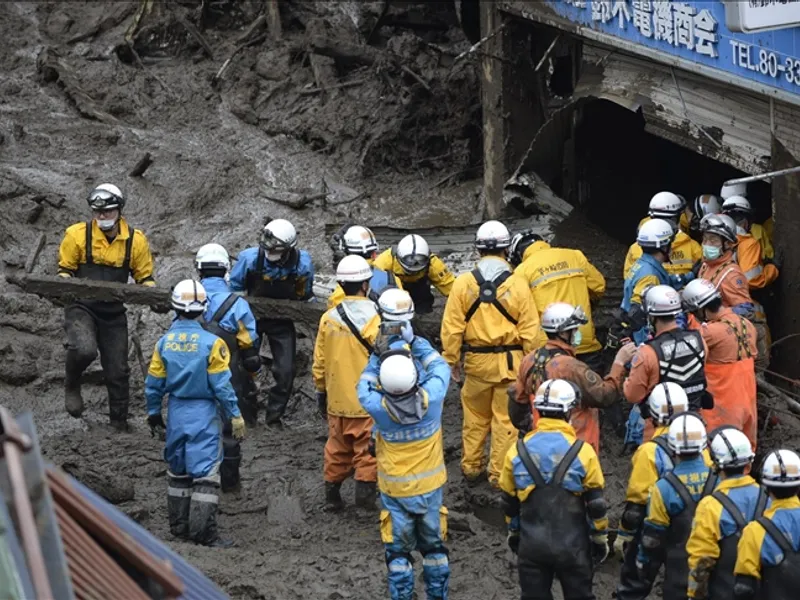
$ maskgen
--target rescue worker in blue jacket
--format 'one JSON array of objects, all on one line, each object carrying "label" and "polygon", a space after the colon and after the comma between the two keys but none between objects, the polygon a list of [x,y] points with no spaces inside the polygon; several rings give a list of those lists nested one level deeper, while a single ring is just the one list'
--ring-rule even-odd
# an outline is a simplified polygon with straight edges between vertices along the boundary
[{"label": "rescue worker in blue jacket", "polygon": [[737,555],[737,545],[746,524],[762,516],[768,501],[767,492],[748,474],[755,456],[749,439],[741,430],[724,425],[713,432],[710,445],[710,453],[720,481],[711,496],[702,499],[698,505],[689,539],[686,546],[689,559],[688,597],[700,600],[729,600],[733,595],[735,579],[734,571]]},{"label": "rescue worker in blue jacket", "polygon": [[642,248],[642,255],[633,265],[624,283],[622,307],[622,318],[627,322],[625,327],[631,330],[633,341],[638,344],[645,342],[648,335],[647,320],[643,307],[643,298],[648,287],[659,285],[667,285],[679,289],[696,277],[694,272],[678,275],[668,274],[663,264],[669,260],[671,247],[675,233],[669,222],[661,219],[651,219],[640,226],[637,236],[637,244]]},{"label": "rescue worker in blue jacket", "polygon": [[[220,244],[210,243],[200,248],[196,255],[195,264],[200,280],[208,296],[208,304],[200,322],[203,328],[224,340],[230,354],[231,382],[237,395],[239,408],[247,426],[255,426],[257,422],[258,402],[256,385],[253,379],[260,369],[259,343],[255,318],[246,299],[231,291],[226,280],[230,265],[229,254]],[[222,491],[235,490],[239,484],[239,468],[241,461],[241,446],[232,436],[230,421],[225,420],[223,426],[223,460],[220,471]]]},{"label": "rescue worker in blue jacket", "polygon": [[[297,234],[293,224],[283,219],[276,219],[268,222],[263,228],[259,246],[246,249],[241,252],[230,276],[230,286],[233,291],[246,291],[249,296],[306,301],[313,297],[314,270],[310,255],[306,251],[297,249]],[[268,426],[282,427],[282,419],[291,396],[295,372],[296,336],[294,324],[290,319],[262,318],[257,321],[258,334],[267,336],[272,356],[272,373],[276,384],[270,389],[266,411],[266,422]]]},{"label": "rescue worker in blue jacket", "polygon": [[540,415],[535,428],[511,447],[505,458],[499,482],[503,495],[510,548],[517,555],[522,600],[552,600],[552,579],[557,578],[561,584],[564,600],[594,600],[592,581],[594,565],[604,562],[609,552],[607,506],[604,496],[604,476],[597,455],[592,447],[578,439],[569,421],[571,411],[580,404],[580,393],[574,385],[563,379],[551,379],[542,383],[536,393],[533,405]]},{"label": "rescue worker in blue jacket", "polygon": [[[447,510],[443,505],[443,489],[447,476],[444,459],[441,421],[443,404],[450,380],[450,367],[426,339],[408,334],[410,325],[406,324],[404,337],[411,340],[410,344],[401,340],[391,344],[391,348],[379,357],[373,354],[361,376],[357,388],[360,403],[375,421],[378,481],[383,509],[380,516],[380,528],[388,571],[389,589],[392,600],[411,600],[414,596],[414,576],[411,553],[416,548],[423,556],[423,575],[428,600],[446,600],[448,596],[449,566],[447,549],[444,544],[447,532]],[[415,363],[420,364],[424,370],[419,373]]]},{"label": "rescue worker in blue jacket", "polygon": [[707,435],[702,419],[693,413],[683,413],[673,418],[667,436],[668,445],[675,456],[675,467],[658,480],[651,490],[637,559],[637,567],[643,580],[651,582],[655,579],[662,560],[665,568],[662,592],[664,600],[685,600],[687,594],[688,558],[686,548],[697,503],[712,492],[716,479],[706,464],[703,453],[707,445]]},{"label": "rescue worker in blue jacket", "polygon": [[[219,538],[216,523],[219,499],[220,476],[219,472],[222,455],[220,412],[231,421],[233,436],[241,440],[245,434],[245,424],[238,407],[236,395],[231,384],[228,348],[222,339],[204,330],[199,321],[206,308],[207,296],[201,284],[193,280],[183,280],[172,290],[171,303],[177,317],[168,331],[156,344],[145,383],[148,421],[153,436],[166,429],[165,459],[168,464],[168,515],[172,535],[202,544],[223,547],[230,546],[231,542]],[[164,394],[168,396],[166,426],[162,417],[161,406]]]},{"label": "rescue worker in blue jacket", "polygon": [[796,600],[800,594],[800,498],[800,458],[795,452],[788,450],[777,450],[767,456],[763,464],[761,481],[768,491],[770,503],[763,515],[745,527],[737,547],[737,560],[734,568],[735,578],[733,600]]}]

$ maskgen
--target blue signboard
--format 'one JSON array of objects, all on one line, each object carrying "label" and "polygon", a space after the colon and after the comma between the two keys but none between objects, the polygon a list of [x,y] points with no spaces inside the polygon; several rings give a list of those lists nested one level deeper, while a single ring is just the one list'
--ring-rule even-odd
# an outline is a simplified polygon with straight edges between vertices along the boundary
[{"label": "blue signboard", "polygon": [[[774,89],[800,97],[800,27],[748,34],[731,32],[725,25],[725,4],[720,0],[698,1],[631,0],[546,0],[546,4],[560,17],[589,29],[599,41],[615,44],[608,36],[676,58],[681,59],[681,66],[686,67],[688,62],[722,71],[737,79],[746,81],[767,93]],[[752,3],[754,7],[765,6],[778,2],[782,4],[793,3],[798,0],[738,0]],[[800,98],[794,97],[789,101],[798,102]]]}]

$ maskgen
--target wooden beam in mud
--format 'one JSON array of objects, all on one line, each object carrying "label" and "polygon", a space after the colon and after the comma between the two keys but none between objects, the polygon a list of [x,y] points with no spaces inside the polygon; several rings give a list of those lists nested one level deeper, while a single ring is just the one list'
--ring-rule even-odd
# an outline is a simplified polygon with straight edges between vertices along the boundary
[{"label": "wooden beam in mud", "polygon": [[[166,312],[170,310],[169,290],[165,288],[116,283],[73,278],[66,278],[25,273],[21,271],[10,271],[5,274],[7,282],[17,285],[26,292],[40,296],[60,305],[67,305],[79,300],[96,301],[115,301],[130,304],[147,306],[157,311]],[[326,301],[306,302],[253,297],[247,298],[255,316],[259,318],[285,318],[315,329],[320,318],[326,309]],[[428,315],[423,315],[415,319],[414,323],[419,333],[431,339],[438,337],[441,318],[441,312],[435,312]]]}]

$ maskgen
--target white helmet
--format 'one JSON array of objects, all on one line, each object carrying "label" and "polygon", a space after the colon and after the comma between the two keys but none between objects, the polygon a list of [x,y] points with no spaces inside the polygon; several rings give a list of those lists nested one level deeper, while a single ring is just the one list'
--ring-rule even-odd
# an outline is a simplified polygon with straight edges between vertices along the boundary
[{"label": "white helmet", "polygon": [[477,231],[475,241],[475,247],[479,250],[495,250],[508,248],[511,244],[511,237],[508,228],[500,222],[495,220],[491,220],[482,224]]},{"label": "white helmet", "polygon": [[90,193],[87,202],[92,210],[110,210],[117,209],[122,210],[125,204],[125,199],[121,191],[116,185],[105,183],[97,186]]},{"label": "white helmet", "polygon": [[365,259],[361,256],[357,255],[350,255],[343,258],[338,264],[336,271],[336,280],[339,282],[364,282],[370,280],[372,276],[372,269]]},{"label": "white helmet", "polygon": [[723,184],[720,194],[723,200],[727,199],[733,196],[739,196],[746,197],[747,193],[747,183],[739,183],[737,184]]},{"label": "white helmet", "polygon": [[521,264],[523,260],[524,254],[529,247],[534,243],[538,241],[545,241],[541,235],[530,230],[525,230],[515,234],[511,239],[509,250],[509,259],[512,264],[517,265]]},{"label": "white helmet", "polygon": [[396,249],[395,254],[400,264],[407,273],[416,273],[427,269],[430,259],[430,251],[427,242],[420,236],[416,234],[409,234],[400,240]]},{"label": "white helmet", "polygon": [[752,208],[750,202],[742,196],[735,195],[725,199],[722,205],[722,212],[727,215],[731,215],[735,218],[740,215],[748,217],[752,215]]},{"label": "white helmet", "polygon": [[709,214],[718,214],[721,210],[721,205],[717,196],[710,194],[704,194],[696,197],[693,206],[693,213],[697,218],[698,220]]},{"label": "white helmet", "polygon": [[369,256],[378,251],[378,245],[375,237],[372,231],[368,228],[356,225],[348,228],[342,237],[342,244],[346,253],[351,254],[357,254],[363,256]]},{"label": "white helmet", "polygon": [[700,221],[700,229],[702,233],[709,233],[717,235],[726,240],[732,243],[738,242],[737,233],[737,228],[736,224],[730,216],[723,214],[708,214]]},{"label": "white helmet", "polygon": [[554,413],[565,416],[580,403],[580,396],[578,390],[570,382],[560,379],[552,379],[546,381],[541,384],[536,393],[533,403],[534,408],[543,414]]},{"label": "white helmet", "polygon": [[677,195],[671,192],[665,192],[656,193],[650,201],[648,215],[653,218],[666,219],[674,220],[679,217],[685,206],[685,202]]},{"label": "white helmet", "polygon": [[383,321],[409,321],[414,318],[414,303],[407,291],[396,288],[389,288],[382,292],[378,300],[378,309]]},{"label": "white helmet", "polygon": [[557,333],[576,329],[583,325],[587,324],[588,320],[583,310],[580,306],[576,307],[570,304],[562,302],[558,302],[547,305],[542,315],[541,324],[542,329],[548,333]]},{"label": "white helmet", "polygon": [[752,449],[750,441],[744,433],[732,427],[725,427],[716,431],[711,439],[710,450],[711,457],[718,468],[722,469],[743,467],[752,463],[755,455]]},{"label": "white helmet", "polygon": [[269,260],[278,260],[291,249],[295,247],[297,242],[297,234],[294,226],[288,221],[284,219],[275,219],[266,224],[263,229],[260,244],[267,254]]},{"label": "white helmet", "polygon": [[695,279],[684,287],[681,293],[682,302],[684,307],[687,311],[692,312],[704,307],[715,299],[720,299],[721,296],[717,288],[709,281],[705,279]]},{"label": "white helmet", "polygon": [[199,282],[191,279],[187,279],[180,282],[173,287],[171,294],[171,306],[175,311],[196,314],[204,313],[207,303],[207,295],[205,290]]},{"label": "white helmet", "polygon": [[387,357],[381,362],[379,374],[379,383],[384,392],[390,395],[397,396],[406,394],[410,392],[416,387],[418,379],[418,375],[416,367],[412,358],[405,354],[394,354]]},{"label": "white helmet", "polygon": [[762,484],[768,487],[796,487],[800,486],[800,457],[794,452],[790,450],[782,449],[771,452],[764,461],[762,468]]},{"label": "white helmet", "polygon": [[667,439],[670,449],[677,455],[699,454],[707,447],[707,432],[702,420],[697,415],[690,413],[685,413],[677,416],[673,419],[670,425]]},{"label": "white helmet", "polygon": [[668,221],[662,219],[654,218],[641,225],[638,231],[636,242],[642,248],[655,249],[665,251],[669,248],[674,238],[675,232],[672,226]]},{"label": "white helmet", "polygon": [[214,243],[210,243],[201,247],[196,254],[195,265],[198,271],[212,268],[230,270],[230,262],[229,255],[225,248],[219,244]]},{"label": "white helmet", "polygon": [[665,425],[670,422],[673,416],[685,412],[689,410],[689,403],[688,398],[683,388],[677,384],[672,382],[658,383],[653,389],[648,398],[648,406],[651,417],[660,425]]},{"label": "white helmet", "polygon": [[656,285],[649,288],[644,295],[644,308],[648,317],[676,316],[682,312],[681,299],[679,294],[671,287],[667,285]]}]

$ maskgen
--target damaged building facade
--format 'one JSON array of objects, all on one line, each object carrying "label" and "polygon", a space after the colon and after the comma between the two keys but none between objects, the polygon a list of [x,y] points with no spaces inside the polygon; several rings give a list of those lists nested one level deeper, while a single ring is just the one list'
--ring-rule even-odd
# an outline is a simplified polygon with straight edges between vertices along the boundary
[{"label": "damaged building facade", "polygon": [[[520,182],[534,179],[573,205],[582,207],[594,221],[618,239],[630,241],[653,193],[667,189],[691,199],[705,193],[719,194],[723,181],[797,166],[800,148],[800,2],[603,0],[510,1],[479,3],[484,146],[484,189],[490,214],[500,214],[506,205],[537,192],[534,184],[520,194]],[[800,237],[800,174],[748,184],[748,194],[759,222],[774,216],[776,253],[783,259],[782,272],[769,303],[771,325],[776,338],[798,331],[797,311],[800,301],[800,252],[793,242]],[[791,338],[777,348],[774,356],[784,370],[795,371],[800,364],[800,338]]]}]

